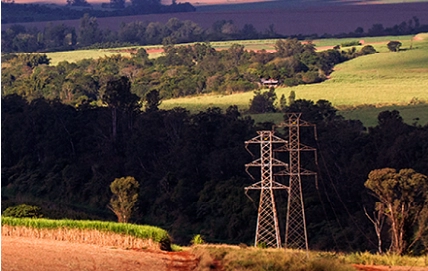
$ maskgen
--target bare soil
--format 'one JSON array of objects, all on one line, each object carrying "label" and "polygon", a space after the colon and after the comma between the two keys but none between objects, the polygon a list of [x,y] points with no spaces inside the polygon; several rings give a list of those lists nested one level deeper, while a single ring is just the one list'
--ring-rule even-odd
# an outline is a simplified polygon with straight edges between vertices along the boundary
[{"label": "bare soil", "polygon": [[187,252],[167,252],[150,250],[132,249],[128,250],[112,247],[104,247],[95,245],[52,240],[23,237],[2,236],[1,261],[1,271],[66,271],[77,270],[82,271],[86,270],[121,271],[143,270],[166,271],[186,271],[195,270],[198,262],[195,256]]},{"label": "bare soil", "polygon": [[[198,260],[196,256],[188,252],[166,252],[153,250],[131,249],[128,250],[119,248],[52,240],[27,237],[22,237],[2,236],[1,244],[1,271],[77,271],[94,270],[131,271],[135,270],[156,271],[188,271],[197,270]],[[427,271],[427,267],[400,267],[378,266],[354,265],[354,268],[359,271]],[[217,264],[213,270],[222,270],[221,265]]]}]

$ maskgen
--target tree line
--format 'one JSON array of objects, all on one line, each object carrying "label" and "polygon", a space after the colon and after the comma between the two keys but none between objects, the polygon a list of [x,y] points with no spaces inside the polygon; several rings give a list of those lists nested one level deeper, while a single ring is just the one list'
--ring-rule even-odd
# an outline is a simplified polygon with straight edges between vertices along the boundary
[{"label": "tree line", "polygon": [[240,28],[231,20],[218,20],[210,27],[206,29],[189,20],[182,21],[176,18],[171,18],[167,23],[138,21],[127,23],[121,23],[119,31],[113,31],[109,29],[100,29],[96,18],[88,13],[80,17],[80,25],[78,29],[62,24],[49,24],[42,29],[30,28],[17,24],[2,30],[2,53],[19,52],[36,52],[65,51],[86,48],[109,48],[142,45],[152,45],[170,43],[206,42],[213,41],[282,38],[296,38],[300,40],[311,40],[321,38],[334,38],[375,36],[416,34],[422,32],[428,32],[428,25],[421,25],[418,18],[414,17],[407,22],[403,22],[392,27],[385,27],[381,24],[375,24],[366,32],[360,27],[353,32],[347,33],[302,36],[302,35],[288,37],[277,33],[273,24],[263,31],[258,31],[253,25],[249,23]]},{"label": "tree line", "polygon": [[126,16],[146,14],[172,13],[185,12],[192,12],[196,10],[194,6],[187,2],[183,3],[178,3],[174,0],[171,5],[163,5],[160,0],[134,0],[130,1],[129,5],[125,5],[125,0],[111,0],[107,3],[102,3],[102,9],[95,9],[85,0],[68,0],[63,3],[67,5],[27,4],[18,4],[13,1],[1,1],[1,7],[3,11],[1,20],[2,24],[10,23],[67,20],[73,20],[81,18],[84,14],[88,14],[92,17],[105,17]]},{"label": "tree line", "polygon": [[74,63],[62,62],[55,66],[50,66],[46,54],[13,54],[2,56],[2,95],[18,94],[30,100],[41,98],[52,100],[58,99],[63,103],[78,106],[100,106],[107,82],[124,76],[129,78],[132,93],[143,99],[152,91],[156,91],[160,99],[179,97],[207,93],[223,93],[228,94],[260,88],[260,78],[273,78],[288,86],[321,82],[329,75],[335,65],[358,56],[377,52],[369,44],[360,50],[338,48],[320,52],[316,52],[314,44],[310,42],[303,44],[296,39],[277,40],[275,47],[277,52],[268,52],[264,50],[257,52],[246,50],[243,45],[233,44],[229,49],[217,51],[208,43],[199,43],[179,47],[169,43],[164,46],[165,54],[155,59],[150,59],[145,49],[137,49],[130,58],[118,55],[96,59],[85,59]]},{"label": "tree line", "polygon": [[[131,93],[129,81],[125,78],[109,80],[103,97],[104,107],[75,107],[53,100],[37,98],[30,101],[16,94],[3,96],[1,109],[2,127],[2,165],[2,209],[23,203],[41,207],[44,217],[54,218],[116,220],[116,215],[108,209],[112,204],[111,181],[124,176],[133,176],[137,182],[138,196],[130,223],[157,225],[168,230],[176,243],[187,244],[195,234],[200,234],[209,242],[244,243],[251,244],[254,237],[257,213],[257,193],[251,194],[254,203],[246,197],[243,188],[252,183],[243,166],[253,160],[246,150],[244,142],[255,135],[257,130],[272,129],[272,123],[256,123],[249,117],[243,117],[235,105],[224,111],[213,107],[193,115],[183,108],[159,110],[156,100],[145,99],[145,110],[140,110],[140,101]],[[302,129],[301,142],[317,148],[319,164],[313,158],[302,156],[302,166],[319,173],[318,181],[303,177],[302,182],[305,202],[310,249],[353,251],[378,250],[377,234],[366,214],[382,210],[374,203],[378,201],[364,186],[367,179],[376,182],[382,174],[368,175],[372,170],[385,168],[408,169],[426,175],[428,160],[428,125],[422,126],[405,124],[398,111],[385,111],[379,114],[377,127],[366,129],[359,120],[346,120],[336,114],[337,110],[327,101],[297,100],[282,109],[282,112],[302,112],[302,118],[317,125],[318,139],[314,139],[313,134]],[[403,249],[403,253],[410,252],[385,229],[381,232],[382,240],[381,248],[385,251],[393,244]],[[418,225],[406,220],[402,242],[412,244],[418,229]],[[285,226],[286,195],[279,192],[276,196],[281,228]],[[419,254],[424,248],[423,240],[427,240],[426,232],[422,232],[423,239],[417,240],[410,250]],[[394,171],[384,170],[389,179],[396,179]],[[410,171],[403,171],[400,176],[412,176]],[[425,193],[410,204],[423,203],[421,196]],[[284,137],[285,131],[278,130],[278,135]]]}]

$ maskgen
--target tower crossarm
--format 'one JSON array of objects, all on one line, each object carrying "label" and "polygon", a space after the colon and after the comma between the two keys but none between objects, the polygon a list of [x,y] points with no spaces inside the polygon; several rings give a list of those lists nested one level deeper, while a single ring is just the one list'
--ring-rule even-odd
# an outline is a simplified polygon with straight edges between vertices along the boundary
[{"label": "tower crossarm", "polygon": [[291,149],[290,144],[286,144],[275,149],[274,151],[277,152],[287,152],[291,150],[308,151],[316,151],[316,149],[310,146],[309,146],[299,143],[297,149],[292,148]]},{"label": "tower crossarm", "polygon": [[[317,175],[317,173],[303,168],[300,168],[299,173],[301,175]],[[285,169],[276,173],[275,174],[275,175],[282,176],[289,176],[294,174],[296,174],[291,172],[287,169]]]},{"label": "tower crossarm", "polygon": [[253,184],[250,186],[243,188],[246,190],[253,190],[270,189],[289,189],[289,187],[285,185],[279,183],[275,181],[271,181],[273,182],[268,186],[263,186],[263,184],[262,182],[258,182]]},{"label": "tower crossarm", "polygon": [[263,163],[262,159],[260,158],[258,159],[257,159],[252,162],[245,165],[247,167],[254,167],[267,166],[271,164],[273,166],[280,166],[287,167],[288,165],[288,164],[281,161],[275,158],[271,158],[269,162],[271,163],[269,164]]}]

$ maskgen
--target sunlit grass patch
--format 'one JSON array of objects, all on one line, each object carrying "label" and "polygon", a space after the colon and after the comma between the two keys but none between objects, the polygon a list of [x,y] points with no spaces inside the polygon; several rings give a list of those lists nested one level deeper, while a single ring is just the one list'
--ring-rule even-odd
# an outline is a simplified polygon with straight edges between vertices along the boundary
[{"label": "sunlit grass patch", "polygon": [[153,226],[101,221],[83,220],[71,220],[65,219],[61,220],[57,220],[37,218],[24,218],[2,217],[2,235],[17,236],[23,236],[39,238],[46,238],[58,240],[73,241],[99,244],[104,245],[112,245],[124,247],[155,248],[159,249],[162,242],[169,241],[168,233],[163,229]]}]

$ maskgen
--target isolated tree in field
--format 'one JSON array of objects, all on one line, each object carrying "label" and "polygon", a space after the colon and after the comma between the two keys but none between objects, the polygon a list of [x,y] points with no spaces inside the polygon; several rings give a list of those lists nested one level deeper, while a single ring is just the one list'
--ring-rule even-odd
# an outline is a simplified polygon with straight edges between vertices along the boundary
[{"label": "isolated tree in field", "polygon": [[145,106],[145,110],[148,112],[150,112],[157,111],[159,106],[161,103],[161,99],[158,91],[156,90],[152,90],[146,94],[146,98],[145,101],[146,102]]},{"label": "isolated tree in field", "polygon": [[402,44],[401,42],[397,41],[390,41],[387,45],[388,49],[392,52],[397,52],[399,51]]},{"label": "isolated tree in field", "polygon": [[360,50],[362,51],[360,51],[362,55],[365,55],[377,53],[377,52],[373,46],[371,45],[366,45]]},{"label": "isolated tree in field", "polygon": [[288,98],[289,100],[289,105],[290,105],[294,104],[296,97],[296,95],[294,91],[292,89],[292,92],[291,90]]},{"label": "isolated tree in field", "polygon": [[275,90],[272,86],[268,91],[261,93],[260,91],[256,91],[254,97],[250,101],[250,105],[249,112],[255,114],[262,113],[275,112],[276,110],[274,103],[277,97],[276,96]]},{"label": "isolated tree in field", "polygon": [[134,209],[134,206],[138,198],[139,184],[134,177],[128,177],[117,178],[110,184],[110,188],[113,195],[108,206],[108,208],[114,212],[118,219],[118,222],[123,223],[127,223],[131,216]]},{"label": "isolated tree in field", "polygon": [[[379,200],[375,207],[378,211],[382,211],[388,219],[388,223],[390,227],[391,243],[390,250],[394,253],[401,254],[414,245],[422,236],[421,232],[425,228],[418,225],[420,215],[426,212],[428,201],[428,176],[416,172],[412,169],[403,169],[398,172],[391,168],[375,169],[369,173],[368,180],[364,183],[367,188],[374,192],[374,196]],[[412,228],[416,228],[412,237],[410,232],[405,232]],[[406,243],[406,240],[411,240],[409,244]]]}]

